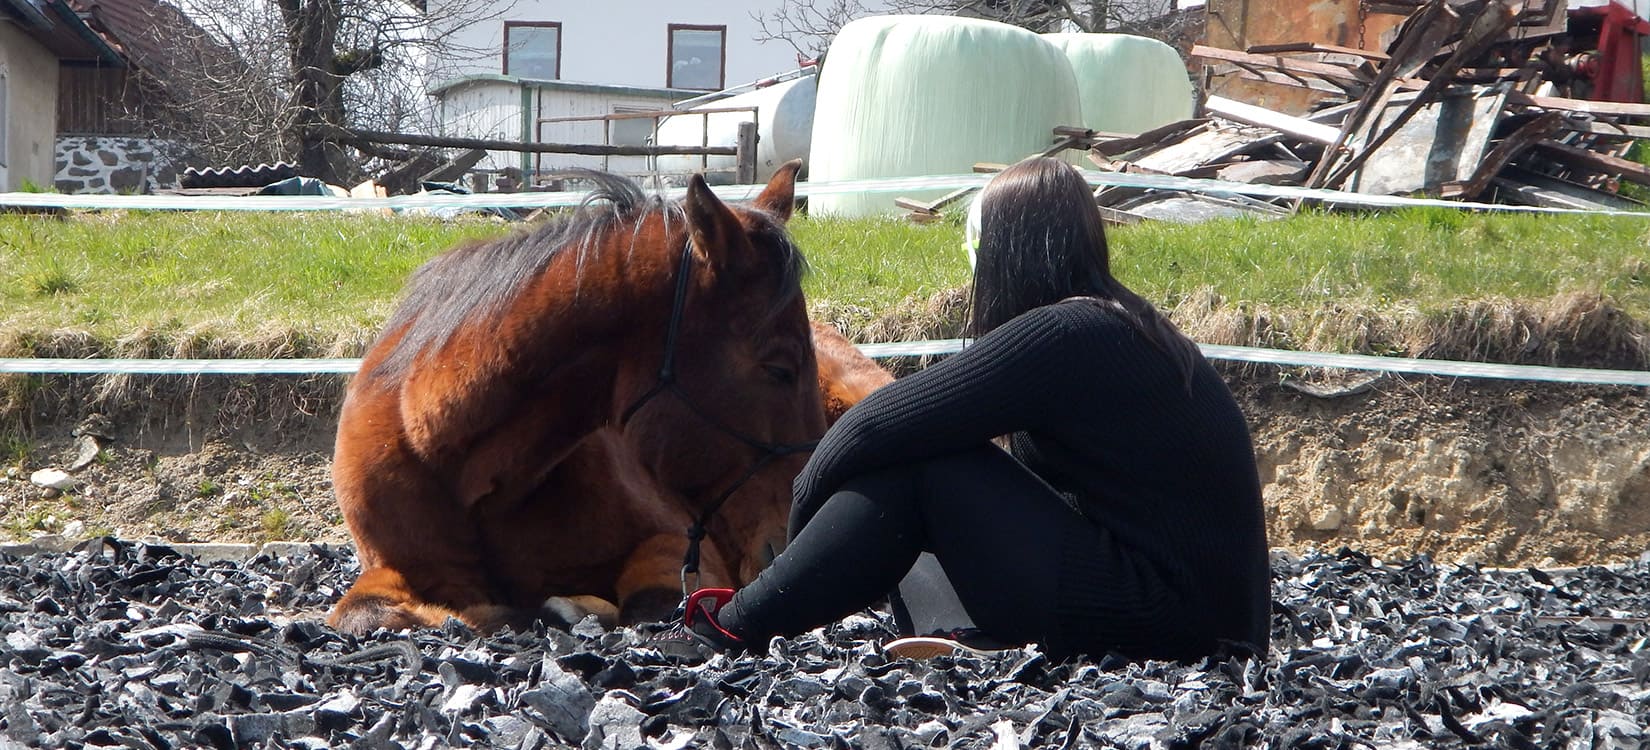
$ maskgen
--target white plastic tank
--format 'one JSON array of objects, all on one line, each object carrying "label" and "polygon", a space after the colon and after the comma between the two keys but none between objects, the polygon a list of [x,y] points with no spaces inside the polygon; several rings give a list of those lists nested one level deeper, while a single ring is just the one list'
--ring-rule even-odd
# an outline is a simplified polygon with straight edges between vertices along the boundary
[{"label": "white plastic tank", "polygon": [[[765,183],[779,166],[792,159],[808,157],[812,135],[816,95],[816,77],[808,75],[699,105],[686,111],[754,107],[758,133],[756,183]],[[753,120],[752,111],[679,116],[668,117],[661,122],[656,142],[660,145],[695,146],[736,146],[739,123]],[[707,181],[713,184],[731,184],[735,178],[736,156],[690,156],[672,155],[657,157],[658,170],[668,174],[689,174],[708,167]]]}]

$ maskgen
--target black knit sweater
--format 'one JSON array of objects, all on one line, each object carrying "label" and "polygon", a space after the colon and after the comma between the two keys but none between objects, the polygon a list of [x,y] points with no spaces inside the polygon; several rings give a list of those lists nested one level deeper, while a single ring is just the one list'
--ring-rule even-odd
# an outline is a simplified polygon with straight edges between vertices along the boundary
[{"label": "black knit sweater", "polygon": [[[971,448],[999,436],[1009,436],[1013,454],[1104,531],[1126,561],[1103,576],[1067,569],[1061,580],[1062,613],[1079,628],[1093,618],[1107,618],[1112,650],[1151,656],[1197,656],[1221,640],[1245,643],[1264,652],[1268,632],[1269,572],[1260,486],[1248,427],[1228,388],[1207,361],[1198,356],[1189,385],[1166,353],[1152,344],[1117,309],[1093,300],[1070,300],[1029,311],[982,337],[964,351],[874,392],[834,424],[796,481],[790,531],[794,537],[830,494],[850,478],[875,470]],[[1119,613],[1119,602],[1149,611]],[[1119,581],[1119,568],[1140,573]],[[1177,623],[1174,635],[1163,630],[1164,622]]]}]

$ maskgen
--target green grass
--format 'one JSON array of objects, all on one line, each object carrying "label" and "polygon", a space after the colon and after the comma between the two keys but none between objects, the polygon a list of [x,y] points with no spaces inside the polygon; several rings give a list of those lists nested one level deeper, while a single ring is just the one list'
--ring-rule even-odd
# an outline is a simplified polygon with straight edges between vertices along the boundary
[{"label": "green grass", "polygon": [[409,273],[432,254],[465,238],[494,235],[504,231],[500,224],[339,214],[289,214],[129,212],[109,215],[85,214],[65,221],[19,216],[0,217],[0,304],[7,328],[43,330],[84,329],[96,335],[119,336],[139,328],[173,329],[217,326],[232,330],[254,330],[271,322],[329,331],[378,324]]},{"label": "green grass", "polygon": [[[65,220],[15,215],[0,216],[0,341],[27,342],[46,333],[73,329],[107,341],[132,336],[134,331],[181,338],[282,328],[319,342],[360,339],[380,326],[413,268],[461,239],[501,235],[509,226],[481,220],[460,222],[350,214],[120,212],[79,214]],[[1650,319],[1650,218],[1586,216],[1474,214],[1441,208],[1366,215],[1308,214],[1281,221],[1227,220],[1192,226],[1154,223],[1110,230],[1114,271],[1122,281],[1157,303],[1168,306],[1206,289],[1231,302],[1301,310],[1348,303],[1436,310],[1463,299],[1542,299],[1573,292],[1602,293],[1639,320]],[[791,225],[813,268],[805,286],[811,300],[875,312],[966,283],[968,270],[955,220],[920,226],[894,219],[858,220],[801,217]]]},{"label": "green grass", "polygon": [[1462,301],[1491,298],[1540,299],[1580,292],[1603,294],[1641,318],[1649,311],[1650,218],[1590,215],[1475,214],[1456,210],[1426,208],[1370,215],[1308,214],[1282,221],[1232,220],[1187,227],[1156,223],[1123,228],[1112,234],[1114,274],[1152,300],[1170,304],[1205,286],[1227,299],[1298,309],[1350,303],[1382,307],[1403,304],[1429,310]]},{"label": "green grass", "polygon": [[809,298],[880,311],[912,296],[924,297],[969,282],[969,271],[962,245],[960,226],[953,223],[917,225],[902,219],[854,219],[802,217],[791,224],[792,236],[808,257],[810,273],[803,286]]}]

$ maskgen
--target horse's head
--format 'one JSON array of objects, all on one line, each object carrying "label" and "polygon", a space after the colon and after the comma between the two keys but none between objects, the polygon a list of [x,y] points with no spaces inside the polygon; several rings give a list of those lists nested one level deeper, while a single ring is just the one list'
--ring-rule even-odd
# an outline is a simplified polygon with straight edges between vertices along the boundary
[{"label": "horse's head", "polygon": [[[715,502],[721,494],[737,486],[724,522],[743,526],[766,525],[732,509],[753,502],[776,506],[780,522],[789,503],[790,482],[806,456],[805,445],[823,435],[825,424],[815,358],[800,282],[804,260],[784,229],[794,203],[794,184],[800,161],[783,166],[750,206],[725,204],[695,175],[681,206],[686,225],[670,227],[665,233],[670,285],[670,317],[657,320],[664,366],[653,369],[659,354],[642,359],[649,365],[633,374],[625,423],[626,436],[663,485],[701,506]],[[767,533],[750,527],[738,533]]]}]

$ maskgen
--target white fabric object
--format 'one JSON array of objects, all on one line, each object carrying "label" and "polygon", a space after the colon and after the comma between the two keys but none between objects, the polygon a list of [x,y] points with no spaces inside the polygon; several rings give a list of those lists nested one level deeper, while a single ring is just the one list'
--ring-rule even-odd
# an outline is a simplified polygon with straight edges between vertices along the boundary
[{"label": "white fabric object", "polygon": [[[1032,31],[992,21],[957,17],[892,15],[861,18],[843,27],[828,50],[818,84],[809,180],[822,181],[967,173],[980,161],[1012,163],[1049,147],[1054,127],[1082,122],[1074,74],[1061,51]],[[811,198],[811,212],[861,217],[893,211],[891,196],[835,195]],[[940,189],[902,194],[917,200],[933,200],[946,192]]]},{"label": "white fabric object", "polygon": [[1042,36],[1062,51],[1073,68],[1081,100],[1084,127],[1095,130],[1122,133],[1137,133],[1191,117],[1194,111],[1194,92],[1189,75],[1179,54],[1167,44],[1150,38],[1124,34],[1082,33],[1051,33]]},{"label": "white fabric object", "polygon": [[985,191],[982,189],[974,194],[969,207],[965,223],[965,247],[971,271],[975,269],[977,262],[977,254],[981,238],[982,197]]}]

